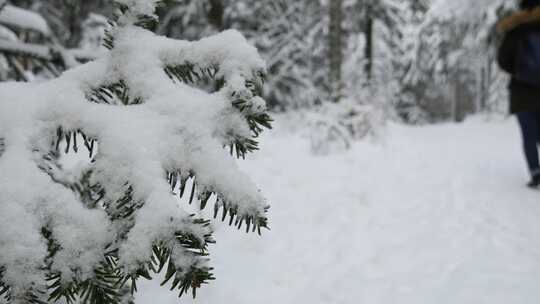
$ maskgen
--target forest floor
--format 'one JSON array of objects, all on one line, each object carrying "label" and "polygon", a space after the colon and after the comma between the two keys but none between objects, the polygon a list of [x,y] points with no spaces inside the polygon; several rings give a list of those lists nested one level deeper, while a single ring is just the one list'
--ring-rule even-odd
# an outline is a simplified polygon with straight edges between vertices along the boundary
[{"label": "forest floor", "polygon": [[137,303],[165,304],[174,303],[340,304],[345,303],[387,304],[502,303],[537,304],[540,296],[540,193],[526,188],[527,175],[521,153],[518,129],[513,120],[502,122],[486,122],[476,118],[462,124],[447,124],[424,127],[410,127],[391,125],[384,143],[358,143],[349,151],[324,157],[310,154],[308,139],[278,130],[262,139],[262,150],[241,165],[259,185],[272,204],[270,217],[272,230],[264,233],[262,237],[242,233],[218,223],[216,237],[218,243],[210,248],[217,280],[200,290],[196,301],[186,298],[179,301],[176,294],[160,288],[156,282],[145,283],[140,290]]}]

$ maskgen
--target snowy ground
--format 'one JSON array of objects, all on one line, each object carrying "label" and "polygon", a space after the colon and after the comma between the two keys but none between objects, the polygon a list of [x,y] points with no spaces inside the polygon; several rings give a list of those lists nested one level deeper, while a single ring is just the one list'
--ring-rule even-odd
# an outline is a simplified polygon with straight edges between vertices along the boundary
[{"label": "snowy ground", "polygon": [[385,145],[358,143],[352,151],[327,157],[310,156],[308,141],[295,135],[286,135],[278,131],[264,138],[261,152],[242,164],[264,191],[272,204],[271,221],[272,229],[261,238],[241,233],[226,226],[217,226],[216,243],[211,249],[217,280],[200,290],[196,301],[186,298],[179,301],[175,294],[159,288],[156,283],[146,283],[140,291],[137,303],[190,303],[325,304],[342,303],[391,304],[496,303],[537,304],[540,299],[540,194],[524,187],[527,177],[519,147],[518,129],[514,122],[488,123],[476,119],[461,125],[444,125],[418,128],[391,126]]}]

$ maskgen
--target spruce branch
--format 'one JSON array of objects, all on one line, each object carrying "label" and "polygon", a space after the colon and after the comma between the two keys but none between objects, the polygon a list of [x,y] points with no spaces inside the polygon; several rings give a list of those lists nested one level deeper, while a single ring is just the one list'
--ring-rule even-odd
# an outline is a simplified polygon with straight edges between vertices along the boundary
[{"label": "spruce branch", "polygon": [[[155,39],[153,34],[141,29],[152,30],[158,19],[143,8],[127,6],[128,0],[121,0],[118,18],[105,43],[112,49],[111,54],[63,75],[50,86],[68,88],[66,95],[54,103],[56,112],[40,116],[50,119],[43,122],[50,137],[37,132],[38,144],[29,139],[32,157],[42,155],[39,159],[12,158],[35,170],[27,180],[39,183],[40,189],[51,184],[65,199],[59,202],[79,202],[83,205],[67,211],[44,210],[47,215],[34,222],[43,230],[37,240],[46,240],[46,256],[32,257],[36,271],[42,272],[47,284],[46,290],[40,290],[34,286],[11,288],[4,281],[12,272],[0,265],[0,296],[23,298],[31,303],[45,303],[62,299],[69,302],[116,304],[135,292],[139,278],[151,279],[157,273],[164,271],[165,279],[161,284],[168,285],[181,296],[191,291],[194,297],[198,288],[214,279],[212,268],[208,266],[208,245],[214,243],[210,220],[183,213],[171,215],[176,207],[175,201],[162,194],[167,185],[161,178],[166,178],[172,190],[178,189],[180,197],[189,196],[189,203],[197,202],[202,210],[213,204],[214,217],[248,231],[261,233],[261,228],[268,228],[265,203],[256,186],[247,178],[236,185],[228,177],[244,177],[227,155],[222,153],[220,145],[231,146],[239,158],[258,149],[257,138],[264,129],[272,127],[261,97],[264,80],[264,62],[239,33],[229,32],[218,39],[210,39],[200,43],[165,43],[163,52],[153,48],[140,50],[157,62],[167,53],[169,61],[152,69],[150,85],[167,75],[173,82],[182,82],[177,86],[170,84],[160,87],[165,93],[156,95],[169,97],[186,96],[186,105],[171,104],[153,96],[153,88],[131,70],[111,62],[121,55],[132,56],[138,62],[137,44],[148,39]],[[163,142],[170,138],[179,143],[195,138],[195,146],[227,166],[221,175],[202,167],[204,158],[186,155],[186,159],[169,159],[160,156],[177,153],[180,148],[176,146],[156,149],[157,144],[140,150],[123,149],[123,155],[113,153],[115,143],[131,144],[139,141],[139,134],[124,131],[124,126],[142,121],[125,107],[135,105],[143,113],[153,116],[148,126],[144,120],[137,126],[142,130],[157,130],[165,134]],[[164,114],[169,106],[175,113],[182,113],[184,105],[189,107],[187,113],[202,111],[197,103],[198,97],[203,105],[222,102],[202,118],[212,132],[205,133],[191,132],[189,124],[178,122]],[[62,153],[80,152],[83,147],[88,151],[91,165],[74,175],[62,168],[60,160]],[[221,56],[215,56],[214,48],[221,48],[223,39],[245,43],[243,48],[226,48]],[[211,81],[216,83],[214,95],[185,88]],[[74,242],[78,235],[60,235],[68,229],[78,230],[80,224],[84,228],[77,232],[93,243],[81,244]],[[136,164],[127,163],[128,171],[118,173],[109,167],[125,157]],[[81,265],[76,254],[82,248],[92,256],[92,265]],[[35,196],[28,203],[37,209],[46,201],[56,200],[31,193]],[[9,136],[0,140],[0,158],[11,141]],[[61,109],[68,99],[81,108],[65,107],[75,111]],[[224,118],[225,132],[211,119]],[[147,172],[139,168],[148,168],[161,164],[147,179]],[[108,119],[92,120],[95,114],[108,115]],[[159,213],[162,201],[168,204],[167,212]],[[96,126],[96,120],[108,125],[104,131]],[[138,234],[147,231],[140,248]],[[8,261],[7,266],[18,270],[16,262]],[[142,225],[136,220],[141,213],[146,220]],[[150,157],[157,162],[145,163],[142,159]],[[163,167],[171,168],[170,173],[162,174]],[[49,220],[59,215],[64,221]],[[199,51],[211,50],[205,53],[199,59]],[[116,125],[117,114],[123,119]],[[246,53],[252,61],[245,62]],[[97,106],[91,103],[105,104],[110,106]],[[86,77],[85,71],[93,75]],[[15,190],[13,195],[21,194]]]},{"label": "spruce branch", "polygon": [[[180,169],[172,172],[167,172],[167,180],[170,185],[172,191],[178,190],[177,195],[182,198],[189,194],[188,203],[191,204],[197,201],[201,210],[206,209],[211,198],[214,197],[213,212],[213,218],[216,219],[220,218],[222,222],[228,221],[229,226],[234,226],[241,229],[245,224],[246,232],[253,232],[257,231],[261,236],[261,228],[269,229],[268,224],[268,218],[264,215],[269,210],[269,206],[265,207],[263,214],[250,215],[244,214],[239,214],[238,207],[235,203],[227,201],[224,196],[211,188],[198,183],[195,172],[190,172],[186,174],[182,174]],[[190,191],[186,191],[187,185],[191,185]]]},{"label": "spruce branch", "polygon": [[[166,267],[166,278],[162,285],[171,281],[171,290],[178,289],[180,297],[191,289],[193,295],[196,295],[196,289],[214,279],[210,267],[200,266],[197,261],[186,269],[176,266],[171,259],[174,249],[168,248],[163,241],[156,241],[150,261],[146,262],[147,267],[139,269],[135,274],[124,274],[118,264],[118,251],[113,243],[102,263],[95,270],[95,275],[93,279],[80,282],[76,280],[66,284],[59,273],[52,273],[47,277],[49,293],[49,301],[55,302],[63,298],[67,303],[73,303],[77,300],[84,304],[110,304],[121,303],[121,291],[127,284],[131,285],[130,289],[132,294],[136,291],[136,281],[140,278],[152,279],[152,272],[158,274]],[[121,239],[125,237],[133,225],[135,212],[145,203],[135,201],[133,197],[133,187],[126,185],[127,189],[124,196],[114,202],[97,203],[104,197],[103,189],[98,185],[90,185],[89,181],[92,171],[85,172],[81,177],[80,181],[72,183],[58,179],[51,171],[53,166],[58,166],[59,146],[59,141],[65,141],[67,150],[62,152],[69,153],[77,135],[83,133],[79,131],[63,131],[61,127],[57,129],[57,137],[53,145],[57,150],[47,154],[42,158],[47,162],[48,166],[42,166],[43,170],[49,173],[52,179],[92,202],[93,207],[103,206],[109,215],[111,220],[116,222],[123,221],[127,223],[124,232],[117,236]],[[183,249],[185,255],[191,255],[195,258],[203,257],[206,261],[208,244],[214,243],[210,227],[210,221],[196,218],[192,214],[190,221],[194,225],[203,227],[209,231],[202,238],[186,231],[178,231],[175,235],[175,243]],[[48,243],[49,261],[61,247],[55,242],[51,231],[44,227],[43,234]],[[78,151],[74,147],[73,152]],[[8,291],[7,286],[4,293]]]},{"label": "spruce branch", "polygon": [[135,105],[140,104],[144,101],[139,97],[130,97],[129,89],[123,80],[120,80],[119,82],[111,84],[112,85],[102,86],[94,89],[89,93],[87,97],[91,102],[103,104],[116,105]]}]

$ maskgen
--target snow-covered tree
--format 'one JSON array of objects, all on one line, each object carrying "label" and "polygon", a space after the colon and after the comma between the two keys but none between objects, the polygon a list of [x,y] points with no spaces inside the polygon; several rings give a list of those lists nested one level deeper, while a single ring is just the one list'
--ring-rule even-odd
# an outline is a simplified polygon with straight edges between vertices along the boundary
[{"label": "snow-covered tree", "polygon": [[394,102],[394,106],[395,114],[403,121],[407,123],[420,124],[428,122],[429,118],[427,112],[421,105],[421,101],[416,93],[416,87],[411,83],[411,78],[416,71],[418,56],[418,48],[421,46],[419,42],[421,38],[422,22],[429,7],[427,3],[423,5],[413,5],[419,3],[413,1],[409,11],[405,18],[407,21],[402,27],[401,31],[403,35],[400,46],[400,56],[399,65],[401,69],[398,96]]},{"label": "snow-covered tree", "polygon": [[502,84],[504,77],[496,68],[495,55],[497,44],[495,25],[502,11],[509,9],[514,4],[502,1],[476,1],[460,0],[450,3],[443,1],[434,1],[425,13],[416,27],[411,29],[419,39],[410,42],[412,52],[406,57],[409,62],[406,76],[404,80],[404,95],[408,98],[401,101],[399,111],[401,116],[408,117],[408,113],[423,112],[433,121],[448,119],[461,120],[466,114],[482,111],[492,111],[500,108],[505,101],[506,86]]},{"label": "snow-covered tree", "polygon": [[36,79],[46,79],[56,77],[64,70],[86,61],[94,59],[98,55],[94,52],[82,52],[78,49],[67,49],[49,26],[49,22],[39,13],[33,10],[7,4],[0,7],[0,65],[4,66],[3,72],[0,79],[7,80],[11,79],[29,81]]},{"label": "snow-covered tree", "polygon": [[[390,59],[385,58],[387,52],[393,52],[399,50],[399,46],[402,38],[402,28],[406,21],[405,16],[408,12],[410,1],[406,0],[382,0],[378,1],[370,0],[352,0],[347,2],[348,21],[351,34],[361,34],[363,41],[362,45],[363,59],[363,70],[367,82],[378,77],[376,75],[380,70],[381,61],[387,61],[390,65],[394,59],[392,56]],[[382,70],[379,74],[386,72]]]},{"label": "snow-covered tree", "polygon": [[262,56],[268,62],[269,86],[274,89],[263,93],[270,106],[275,109],[285,109],[305,107],[314,103],[316,99],[321,99],[319,86],[326,85],[326,81],[320,81],[315,85],[317,76],[327,72],[314,57],[314,53],[320,53],[320,41],[322,41],[321,6],[319,1],[305,0],[294,1],[278,0],[176,0],[171,2],[159,11],[163,21],[158,28],[158,33],[172,37],[192,40],[204,37],[223,29],[236,29],[243,33],[259,50]]},{"label": "snow-covered tree", "polygon": [[[252,181],[240,170],[231,154],[241,157],[257,149],[257,137],[271,122],[260,94],[266,66],[255,49],[237,31],[229,31],[194,42],[175,40],[156,35],[147,29],[154,28],[158,21],[154,13],[159,1],[137,0],[117,0],[120,12],[106,42],[111,50],[102,57],[68,71],[56,79],[41,83],[0,83],[0,237],[0,293],[10,303],[45,303],[63,298],[69,302],[79,299],[84,303],[120,303],[127,289],[134,293],[138,278],[147,278],[164,269],[166,281],[182,295],[213,279],[206,246],[213,241],[210,220],[189,214],[174,195],[199,203],[201,210],[213,203],[213,215],[239,228],[254,231],[267,227],[267,202]],[[88,151],[92,161],[71,171],[62,166],[60,149],[79,151],[84,146]],[[215,92],[203,91],[192,86],[205,77],[216,78],[221,87]]]},{"label": "snow-covered tree", "polygon": [[165,6],[158,10],[159,15],[162,16],[162,21],[157,30],[157,34],[165,35],[169,37],[193,40],[213,34],[222,30],[225,28],[225,21],[224,21],[226,10],[231,0],[167,0]]},{"label": "snow-covered tree", "polygon": [[[33,73],[37,68],[56,75],[58,74],[56,65],[52,63],[57,57],[58,53],[55,54],[51,47],[46,45],[51,36],[51,32],[45,19],[35,12],[5,3],[0,6],[0,52],[4,68],[3,71],[2,79],[13,79],[26,80],[33,77]],[[38,60],[28,60],[29,57]]]},{"label": "snow-covered tree", "polygon": [[[337,101],[342,104],[337,106],[324,105],[317,110],[316,117],[321,117],[320,121],[316,121],[314,130],[323,136],[311,136],[318,139],[314,146],[322,146],[320,138],[334,138],[337,129],[347,133],[340,138],[362,139],[369,135],[379,136],[384,128],[385,121],[389,116],[391,105],[398,96],[400,76],[402,72],[398,59],[402,57],[401,49],[402,31],[405,22],[403,17],[407,7],[407,2],[400,0],[373,1],[365,0],[342,1],[344,2],[328,1],[329,18],[328,27],[328,65],[329,75],[326,79],[330,85],[330,94],[332,101]],[[326,125],[326,131],[322,131]]]},{"label": "snow-covered tree", "polygon": [[226,15],[226,21],[229,27],[242,31],[250,41],[254,43],[268,63],[269,85],[273,90],[265,92],[265,96],[272,108],[285,109],[304,108],[313,104],[318,100],[328,99],[325,95],[327,83],[320,80],[321,75],[326,81],[328,72],[326,60],[327,56],[324,38],[324,23],[327,18],[321,11],[321,6],[318,1],[304,0],[295,1],[279,0],[236,0],[230,2]]},{"label": "snow-covered tree", "polygon": [[[37,0],[30,0],[31,4],[28,7],[40,13],[47,21],[59,44],[67,48],[77,48],[80,44],[84,34],[85,25],[83,21],[90,17],[90,14],[99,14],[108,17],[112,16],[113,10],[113,1],[109,0],[93,0],[89,1],[71,0],[49,0],[45,1]],[[29,1],[23,0],[20,2]]]}]

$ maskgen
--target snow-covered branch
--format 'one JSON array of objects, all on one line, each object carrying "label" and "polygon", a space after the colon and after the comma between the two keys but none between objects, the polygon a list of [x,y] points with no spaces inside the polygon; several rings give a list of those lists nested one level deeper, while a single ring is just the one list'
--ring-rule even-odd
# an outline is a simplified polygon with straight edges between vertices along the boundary
[{"label": "snow-covered branch", "polygon": [[[203,209],[211,194],[215,194],[215,217],[219,210],[240,228],[244,223],[248,229],[266,227],[266,201],[252,181],[239,168],[224,146],[236,144],[242,155],[256,148],[255,138],[269,122],[264,102],[257,94],[257,88],[262,82],[266,66],[255,50],[237,31],[228,31],[197,42],[178,41],[160,37],[138,26],[125,25],[114,29],[114,49],[101,58],[66,72],[55,80],[38,84],[0,83],[0,140],[3,144],[0,159],[0,251],[0,281],[10,287],[10,294],[15,300],[24,302],[30,292],[44,290],[43,279],[53,274],[64,282],[81,282],[96,278],[96,270],[108,252],[114,252],[115,262],[125,275],[144,274],[152,258],[164,248],[179,278],[189,273],[188,269],[206,267],[205,258],[178,244],[179,235],[190,235],[205,247],[211,232],[206,222],[196,222],[178,203],[171,191],[181,180],[180,187],[185,187],[188,178],[194,179],[191,197],[200,200]],[[62,140],[76,147],[79,134],[84,134],[85,143],[97,141],[99,148],[90,165],[69,179],[55,163],[55,152]],[[166,69],[186,65],[192,73],[213,69],[215,77],[223,81],[223,88],[214,93],[208,93],[184,83],[174,83]],[[106,88],[114,85],[124,87],[123,93],[139,102],[123,106],[90,101],[93,92],[115,93]],[[135,5],[137,14],[144,12],[144,1],[130,1],[129,5]],[[88,193],[79,191],[78,182],[84,180],[93,190]],[[89,204],[89,198],[96,198],[101,202]],[[51,255],[50,246],[57,249]]]},{"label": "snow-covered branch", "polygon": [[3,5],[0,1],[0,24],[19,29],[31,30],[41,34],[46,37],[51,35],[51,31],[46,21],[39,14],[10,5]]}]

